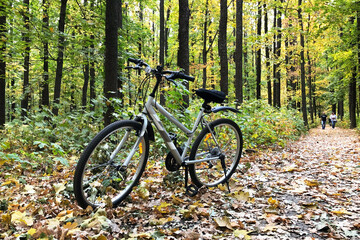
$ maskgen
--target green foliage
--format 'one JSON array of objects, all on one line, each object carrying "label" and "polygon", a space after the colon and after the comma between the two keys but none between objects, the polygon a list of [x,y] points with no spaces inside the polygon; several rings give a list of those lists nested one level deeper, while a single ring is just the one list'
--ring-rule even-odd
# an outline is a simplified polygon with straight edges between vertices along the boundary
[{"label": "green foliage", "polygon": [[272,146],[276,146],[277,145],[282,147],[290,140],[294,140],[299,136],[306,131],[301,117],[299,113],[292,109],[282,108],[279,110],[269,105],[263,101],[250,101],[244,103],[240,108],[241,113],[237,115],[235,119],[242,131],[244,140],[244,149]]}]

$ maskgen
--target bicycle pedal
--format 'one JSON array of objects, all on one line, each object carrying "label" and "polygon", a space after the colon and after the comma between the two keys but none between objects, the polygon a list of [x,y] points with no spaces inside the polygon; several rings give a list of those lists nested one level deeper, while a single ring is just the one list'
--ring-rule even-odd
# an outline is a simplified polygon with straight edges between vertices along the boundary
[{"label": "bicycle pedal", "polygon": [[185,193],[190,197],[195,197],[193,196],[197,195],[199,188],[193,184],[190,185],[186,187],[186,191]]}]

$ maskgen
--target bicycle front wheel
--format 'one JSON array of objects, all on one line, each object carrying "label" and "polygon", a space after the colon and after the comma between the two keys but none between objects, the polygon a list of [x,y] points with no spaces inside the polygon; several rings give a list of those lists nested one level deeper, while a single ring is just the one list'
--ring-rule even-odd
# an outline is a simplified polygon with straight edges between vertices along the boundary
[{"label": "bicycle front wheel", "polygon": [[149,142],[147,132],[142,138],[138,137],[143,126],[135,121],[126,120],[115,122],[109,125],[100,132],[90,143],[81,156],[75,170],[74,179],[74,191],[77,202],[84,209],[90,205],[95,208],[101,206],[109,206],[110,202],[113,207],[116,206],[129,195],[133,188],[138,182],[145,168],[149,151]]},{"label": "bicycle front wheel", "polygon": [[190,160],[198,160],[200,161],[189,166],[189,172],[193,183],[199,187],[204,185],[208,187],[213,187],[219,184],[224,183],[229,180],[235,171],[240,159],[243,145],[242,133],[238,125],[233,121],[229,119],[218,119],[209,124],[210,129],[206,126],[200,133],[193,145],[190,155]]}]

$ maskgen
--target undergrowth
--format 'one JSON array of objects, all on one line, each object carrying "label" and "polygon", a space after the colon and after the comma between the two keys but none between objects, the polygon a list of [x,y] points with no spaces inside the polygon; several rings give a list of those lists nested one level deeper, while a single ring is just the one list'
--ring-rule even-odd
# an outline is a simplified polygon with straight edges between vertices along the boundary
[{"label": "undergrowth", "polygon": [[[29,165],[35,168],[39,165],[46,165],[48,170],[51,171],[51,167],[54,163],[68,166],[68,156],[79,155],[88,143],[103,126],[103,107],[101,101],[96,103],[98,106],[96,111],[85,111],[83,110],[73,111],[69,114],[56,116],[52,115],[50,111],[41,111],[35,112],[24,120],[17,119],[7,123],[4,130],[1,131],[0,150],[0,159],[2,163],[10,161],[14,161],[22,164]],[[282,147],[290,140],[294,140],[306,131],[300,116],[296,111],[283,108],[277,109],[270,106],[264,101],[247,101],[238,108],[240,113],[227,112],[210,116],[213,119],[224,117],[230,118],[239,124],[243,134],[244,144],[244,149],[253,149],[278,146]],[[168,99],[166,105],[174,116],[179,119],[189,128],[193,122],[201,105],[199,100],[193,100],[187,109],[180,106],[181,98],[176,94],[172,93],[173,97]],[[153,142],[152,155],[158,157],[162,157],[167,151],[162,140]],[[118,108],[115,114],[117,119],[129,119],[128,111],[124,111],[124,108]],[[178,129],[166,119],[163,118],[167,131],[177,133],[181,136]],[[158,140],[161,137],[155,136]]]}]

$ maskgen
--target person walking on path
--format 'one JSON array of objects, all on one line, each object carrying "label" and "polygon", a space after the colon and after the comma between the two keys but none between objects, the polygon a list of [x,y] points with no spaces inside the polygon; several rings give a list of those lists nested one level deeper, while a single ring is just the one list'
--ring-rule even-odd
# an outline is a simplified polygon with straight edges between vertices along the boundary
[{"label": "person walking on path", "polygon": [[335,127],[335,123],[336,125],[337,119],[336,115],[333,111],[332,114],[331,113],[330,118],[333,130]]},{"label": "person walking on path", "polygon": [[321,116],[320,115],[321,121],[322,129],[325,129],[327,116],[324,112]]}]

